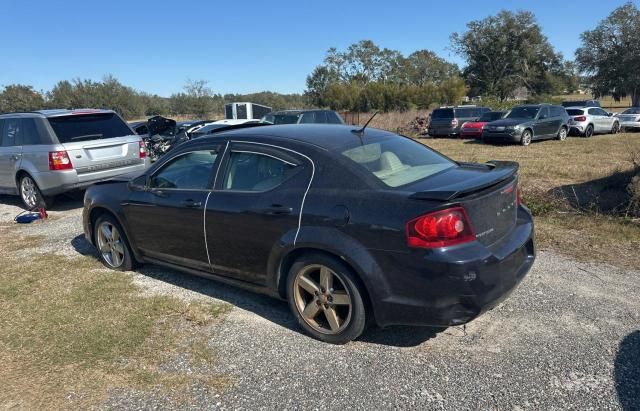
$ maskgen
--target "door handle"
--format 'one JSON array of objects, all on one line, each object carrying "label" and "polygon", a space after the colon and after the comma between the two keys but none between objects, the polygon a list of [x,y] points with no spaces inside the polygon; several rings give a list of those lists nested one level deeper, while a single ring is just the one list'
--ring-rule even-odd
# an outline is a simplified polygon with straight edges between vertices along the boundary
[{"label": "door handle", "polygon": [[182,207],[189,208],[198,208],[202,206],[202,202],[199,201],[197,202],[193,200],[184,200],[186,201],[181,201],[180,204]]},{"label": "door handle", "polygon": [[262,214],[273,215],[287,215],[292,213],[293,211],[294,210],[290,207],[286,207],[282,205],[275,204],[262,210],[261,211]]}]

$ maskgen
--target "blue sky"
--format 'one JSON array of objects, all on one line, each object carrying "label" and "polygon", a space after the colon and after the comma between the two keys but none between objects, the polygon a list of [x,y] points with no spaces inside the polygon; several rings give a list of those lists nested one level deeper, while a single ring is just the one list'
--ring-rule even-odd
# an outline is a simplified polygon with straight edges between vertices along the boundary
[{"label": "blue sky", "polygon": [[205,79],[216,93],[243,93],[266,90],[288,93],[304,91],[306,74],[320,63],[329,47],[343,48],[362,39],[370,39],[380,46],[399,50],[406,54],[419,49],[430,49],[447,59],[461,64],[460,59],[449,50],[449,37],[452,32],[463,31],[468,21],[483,18],[504,9],[533,11],[554,48],[571,58],[579,42],[580,33],[593,27],[625,0],[558,0],[499,1],[495,0],[415,1],[275,1],[158,1],[114,0],[106,1],[0,0],[3,18],[0,27],[2,57],[0,61],[0,86],[15,83],[31,84],[37,89],[48,90],[59,80],[79,77],[97,80],[109,73],[133,88],[167,96],[180,90],[187,79]]}]

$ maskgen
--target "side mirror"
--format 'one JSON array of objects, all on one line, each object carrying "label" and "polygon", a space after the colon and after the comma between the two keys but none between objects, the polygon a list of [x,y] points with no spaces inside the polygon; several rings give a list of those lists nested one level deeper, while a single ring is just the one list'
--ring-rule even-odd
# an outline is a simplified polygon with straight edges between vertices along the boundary
[{"label": "side mirror", "polygon": [[145,191],[147,188],[147,177],[146,175],[142,175],[136,178],[135,178],[129,182],[128,186],[131,191]]},{"label": "side mirror", "polygon": [[608,117],[614,116],[613,115],[613,113],[609,112],[607,113]]}]

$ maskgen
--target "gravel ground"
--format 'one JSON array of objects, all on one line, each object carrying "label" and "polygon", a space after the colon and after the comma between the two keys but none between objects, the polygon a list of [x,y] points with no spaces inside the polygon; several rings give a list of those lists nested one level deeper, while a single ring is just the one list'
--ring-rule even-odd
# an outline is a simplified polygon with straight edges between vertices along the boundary
[{"label": "gravel ground", "polygon": [[[209,344],[218,359],[217,373],[231,377],[232,386],[223,393],[213,393],[194,387],[189,407],[214,409],[337,408],[529,409],[640,409],[640,271],[629,271],[606,265],[577,262],[548,250],[541,252],[533,269],[517,290],[504,303],[467,326],[444,329],[397,327],[369,331],[358,341],[342,346],[323,344],[305,336],[297,326],[285,303],[216,283],[149,265],[132,275],[144,294],[171,294],[182,298],[229,302],[235,307],[212,332]],[[92,252],[82,237],[81,202],[77,199],[63,199],[58,201],[49,221],[22,226],[24,234],[45,235],[47,239],[43,248],[21,250],[25,253],[54,252],[69,255]],[[172,408],[161,391],[149,393],[119,390],[105,403],[105,408]],[[0,223],[9,223],[20,210],[17,201],[9,197],[0,197]]]}]

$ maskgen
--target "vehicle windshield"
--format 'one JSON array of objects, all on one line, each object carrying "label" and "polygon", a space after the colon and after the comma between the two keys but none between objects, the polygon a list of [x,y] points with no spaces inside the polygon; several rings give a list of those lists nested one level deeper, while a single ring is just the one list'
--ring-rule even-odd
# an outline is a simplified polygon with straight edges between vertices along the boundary
[{"label": "vehicle windshield", "polygon": [[454,118],[454,110],[452,109],[437,109],[432,112],[431,119],[450,118]]},{"label": "vehicle windshield", "polygon": [[502,112],[487,112],[483,114],[482,115],[479,120],[481,122],[489,122],[497,120],[501,118],[503,118],[502,117],[504,113]]},{"label": "vehicle windshield", "polygon": [[273,124],[296,124],[301,114],[270,114],[263,117],[262,121],[267,122]]},{"label": "vehicle windshield", "polygon": [[82,114],[53,117],[47,118],[61,144],[77,141],[95,140],[113,138],[132,135],[132,131],[124,121],[114,113],[100,113],[96,114]]},{"label": "vehicle windshield", "polygon": [[535,106],[522,106],[513,108],[510,112],[505,118],[514,119],[534,119],[539,111],[539,107]]},{"label": "vehicle windshield", "polygon": [[583,115],[584,113],[584,111],[579,109],[566,109],[567,113],[571,116]]},{"label": "vehicle windshield", "polygon": [[632,107],[634,108],[630,108],[622,112],[621,114],[640,114],[640,107]]},{"label": "vehicle windshield", "polygon": [[427,147],[408,138],[395,137],[373,143],[360,145],[356,138],[348,147],[340,149],[341,153],[360,167],[370,173],[389,187],[398,187],[413,183],[437,173],[455,166],[454,162],[433,151]]}]

